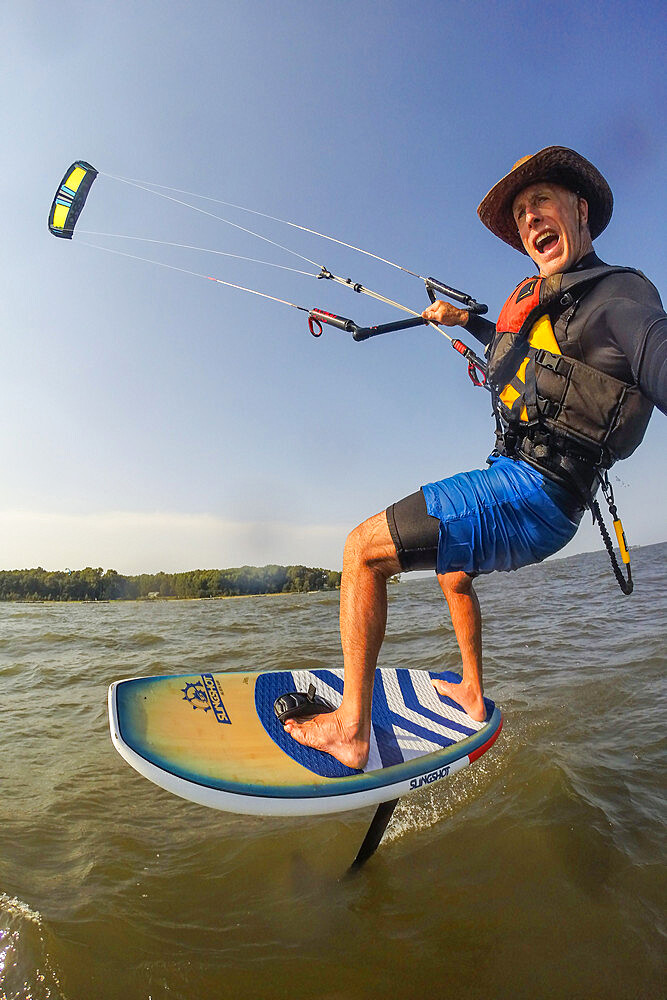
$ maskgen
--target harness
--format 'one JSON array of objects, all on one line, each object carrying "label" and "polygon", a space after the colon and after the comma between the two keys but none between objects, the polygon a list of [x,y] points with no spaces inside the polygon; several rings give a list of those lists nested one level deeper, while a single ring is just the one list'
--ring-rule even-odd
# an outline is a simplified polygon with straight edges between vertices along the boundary
[{"label": "harness", "polygon": [[[579,337],[567,336],[568,357],[560,350],[570,321],[581,298],[601,279],[614,272],[642,273],[630,268],[602,265],[582,272],[526,279],[519,284],[502,308],[488,356],[487,380],[492,393],[497,432],[497,451],[508,456],[524,459],[588,505],[601,530],[622,590],[630,594],[632,585],[627,547],[607,473],[615,461],[630,456],[642,440],[653,408],[634,383],[627,383],[568,355],[577,350]],[[595,496],[598,480],[610,507],[628,580],[624,579],[616,560]]]}]

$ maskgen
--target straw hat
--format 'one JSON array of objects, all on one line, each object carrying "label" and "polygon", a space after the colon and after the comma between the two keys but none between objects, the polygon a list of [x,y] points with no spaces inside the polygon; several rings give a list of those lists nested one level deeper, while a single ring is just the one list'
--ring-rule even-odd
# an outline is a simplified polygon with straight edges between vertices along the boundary
[{"label": "straw hat", "polygon": [[512,211],[512,205],[517,194],[529,185],[542,181],[549,181],[560,185],[574,192],[587,201],[589,210],[589,228],[593,240],[608,226],[613,210],[613,196],[610,188],[603,176],[590,162],[573,150],[559,146],[550,146],[517,161],[509,172],[490,190],[478,207],[478,215],[485,226],[501,239],[519,251],[526,253],[520,239]]}]

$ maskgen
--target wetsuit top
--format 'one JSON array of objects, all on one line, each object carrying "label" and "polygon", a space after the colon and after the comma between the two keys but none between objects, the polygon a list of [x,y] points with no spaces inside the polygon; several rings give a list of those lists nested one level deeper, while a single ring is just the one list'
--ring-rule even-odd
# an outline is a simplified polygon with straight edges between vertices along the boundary
[{"label": "wetsuit top", "polygon": [[[667,415],[667,317],[657,291],[651,283],[634,272],[611,273],[596,284],[583,296],[567,326],[567,337],[560,345],[563,355],[572,357],[628,383],[636,383],[644,396]],[[470,313],[466,329],[487,348],[495,333],[495,325],[482,317]],[[581,271],[604,264],[592,251],[574,266],[570,271]]]}]

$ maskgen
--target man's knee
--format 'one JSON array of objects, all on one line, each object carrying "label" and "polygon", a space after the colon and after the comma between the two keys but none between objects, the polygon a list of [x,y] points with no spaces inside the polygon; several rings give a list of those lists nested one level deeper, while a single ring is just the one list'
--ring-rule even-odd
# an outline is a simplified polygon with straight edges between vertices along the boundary
[{"label": "man's knee", "polygon": [[351,531],[346,540],[344,552],[344,566],[363,565],[387,575],[400,572],[396,551],[387,522],[385,513],[381,512],[363,522]]},{"label": "man's knee", "polygon": [[442,574],[438,574],[438,580],[445,597],[449,595],[467,595],[471,593],[473,589],[473,577],[465,572],[462,571],[458,572],[451,572]]}]

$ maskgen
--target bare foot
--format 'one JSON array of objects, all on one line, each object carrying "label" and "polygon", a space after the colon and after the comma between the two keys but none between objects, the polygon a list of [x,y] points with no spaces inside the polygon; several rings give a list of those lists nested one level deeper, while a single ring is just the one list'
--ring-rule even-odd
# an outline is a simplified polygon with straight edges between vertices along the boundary
[{"label": "bare foot", "polygon": [[448,697],[460,705],[470,718],[478,722],[485,722],[487,713],[481,690],[466,684],[462,681],[458,683],[447,682],[440,679],[433,679],[432,683],[438,693]]},{"label": "bare foot", "polygon": [[316,716],[308,721],[287,720],[284,725],[285,731],[300,744],[328,753],[344,765],[353,768],[363,768],[368,759],[369,749],[369,738],[362,735],[357,726],[347,726],[340,717],[339,711]]}]

